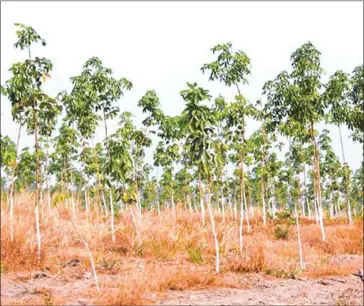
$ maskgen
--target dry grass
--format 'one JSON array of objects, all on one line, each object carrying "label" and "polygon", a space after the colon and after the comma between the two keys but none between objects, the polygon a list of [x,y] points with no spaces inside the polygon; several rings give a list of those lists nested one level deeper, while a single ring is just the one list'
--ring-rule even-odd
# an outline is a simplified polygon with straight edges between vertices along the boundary
[{"label": "dry grass", "polygon": [[[287,224],[289,234],[287,240],[277,240],[272,233],[277,223],[272,221],[264,228],[259,215],[251,221],[252,231],[248,234],[244,228],[244,251],[240,255],[238,231],[239,222],[227,214],[224,224],[221,217],[217,218],[216,224],[220,246],[222,274],[216,275],[214,271],[215,252],[210,225],[202,226],[200,214],[179,210],[176,222],[171,211],[163,211],[161,217],[155,212],[145,212],[140,220],[134,225],[130,210],[121,212],[115,222],[116,242],[111,241],[109,221],[96,212],[91,215],[91,222],[87,221],[85,213],[77,212],[77,225],[81,233],[89,243],[100,279],[102,294],[96,296],[92,284],[83,290],[84,295],[92,296],[95,303],[106,304],[142,304],[151,303],[157,299],[159,294],[168,290],[183,290],[191,288],[202,288],[218,286],[235,287],[244,286],[237,281],[227,280],[226,275],[245,273],[264,273],[279,277],[290,277],[301,273],[309,277],[318,277],[332,275],[346,275],[356,270],[362,261],[363,245],[362,220],[357,221],[353,226],[348,225],[342,220],[326,222],[327,242],[322,242],[319,227],[311,220],[301,220],[301,236],[306,269],[302,272],[299,267],[296,226]],[[82,273],[90,270],[89,259],[80,239],[74,231],[70,222],[70,209],[60,206],[49,215],[46,208],[41,224],[42,248],[42,260],[39,264],[36,259],[36,251],[35,220],[33,206],[28,195],[18,199],[15,209],[15,226],[14,241],[10,241],[8,207],[2,202],[1,217],[1,267],[3,272],[32,271],[46,269],[51,273],[58,273],[64,282],[82,278]],[[75,258],[81,259],[82,263],[79,267],[67,270],[61,264]],[[59,297],[53,297],[51,291],[36,296],[37,301],[52,298],[62,303]],[[345,257],[349,254],[355,255],[347,265]]]}]

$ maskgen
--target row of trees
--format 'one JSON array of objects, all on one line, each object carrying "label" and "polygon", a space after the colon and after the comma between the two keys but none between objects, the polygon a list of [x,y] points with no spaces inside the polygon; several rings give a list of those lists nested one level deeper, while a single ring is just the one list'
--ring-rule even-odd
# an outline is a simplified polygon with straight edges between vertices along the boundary
[{"label": "row of trees", "polygon": [[[73,88],[50,98],[42,89],[53,67],[49,59],[31,56],[31,47],[40,41],[44,47],[47,43],[30,27],[18,23],[16,48],[28,50],[28,60],[13,64],[10,70],[13,76],[1,87],[1,92],[11,102],[13,120],[19,124],[19,134],[15,144],[8,136],[1,137],[2,190],[6,193],[10,209],[11,235],[13,239],[13,211],[16,195],[26,189],[35,191],[35,204],[39,257],[40,249],[39,215],[47,208],[50,213],[59,201],[65,201],[70,206],[74,223],[81,208],[85,210],[88,220],[92,223],[90,211],[96,210],[110,220],[111,238],[115,240],[114,215],[128,206],[136,206],[136,219],[141,218],[143,210],[150,209],[160,212],[164,208],[173,210],[173,217],[177,217],[176,203],[190,211],[201,211],[201,221],[204,225],[206,212],[209,216],[216,248],[217,270],[219,269],[219,247],[214,218],[215,214],[221,214],[224,223],[228,217],[239,218],[240,249],[243,250],[243,225],[245,221],[248,232],[252,229],[249,219],[260,209],[264,226],[269,217],[275,218],[279,210],[286,209],[296,213],[298,226],[298,215],[315,219],[321,228],[322,240],[326,239],[324,226],[325,212],[330,218],[346,216],[351,224],[354,216],[363,213],[363,165],[354,172],[347,165],[341,133],[342,125],[352,130],[352,140],[364,144],[364,65],[356,67],[350,75],[338,70],[325,85],[321,80],[323,70],[320,63],[320,53],[309,41],[291,54],[291,72],[283,71],[273,80],[266,82],[263,88],[264,101],[249,102],[242,94],[243,86],[247,84],[251,66],[249,57],[243,51],[234,51],[230,43],[218,45],[212,48],[216,60],[202,66],[201,71],[209,76],[210,82],[221,82],[236,91],[232,102],[220,96],[213,99],[207,90],[191,82],[179,93],[185,102],[185,109],[177,116],[168,116],[163,112],[157,93],[151,89],[137,102],[144,115],[142,126],[135,126],[132,113],[120,111],[118,104],[125,91],[132,90],[132,82],[125,78],[117,79],[110,68],[105,67],[99,58],[93,57],[86,62],[80,74],[71,78]],[[336,124],[341,140],[342,154],[340,158],[334,153],[328,129],[318,134],[317,123]],[[19,152],[19,142],[24,128],[34,136],[35,149],[26,148]],[[103,142],[92,144],[97,127],[103,123],[105,136]],[[260,126],[249,136],[246,131],[247,120],[253,120]],[[282,139],[290,144],[284,159],[278,159],[277,152],[283,148]],[[157,144],[153,152],[153,166],[145,162],[146,151],[153,149],[153,144]],[[118,129],[113,133],[108,132],[108,121],[118,119]],[[153,169],[161,175],[152,177]]]}]

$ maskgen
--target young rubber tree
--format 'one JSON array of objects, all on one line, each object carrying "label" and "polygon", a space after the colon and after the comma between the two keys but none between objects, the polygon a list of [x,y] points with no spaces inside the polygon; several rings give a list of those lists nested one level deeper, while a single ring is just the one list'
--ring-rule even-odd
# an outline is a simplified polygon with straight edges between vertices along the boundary
[{"label": "young rubber tree", "polygon": [[[11,191],[13,188],[14,180],[14,176],[16,168],[17,155],[16,146],[14,142],[7,136],[3,137],[1,135],[0,140],[0,144],[1,154],[0,159],[1,173],[6,173],[9,179],[10,188],[8,190],[7,199],[9,199],[9,211],[10,216],[9,220],[10,224],[10,238],[12,242],[14,238],[13,210],[13,203],[10,199],[11,199]],[[2,171],[4,167],[4,172]]]},{"label": "young rubber tree", "polygon": [[316,195],[315,197],[319,208],[320,227],[323,241],[326,241],[322,205],[322,197],[319,158],[319,154],[315,132],[315,125],[323,119],[327,108],[327,104],[320,90],[322,86],[321,80],[321,76],[323,72],[320,61],[320,52],[315,48],[311,42],[307,42],[291,54],[291,61],[293,70],[290,74],[286,71],[281,72],[275,80],[266,82],[263,88],[263,94],[267,95],[268,101],[266,108],[271,116],[274,123],[278,124],[285,119],[297,121],[309,130],[314,151],[313,158]]},{"label": "young rubber tree", "polygon": [[[16,23],[17,30],[16,32],[17,40],[14,45],[15,48],[22,50],[27,49],[28,53],[28,60],[31,60],[31,46],[39,42],[41,42],[44,47],[46,44],[45,40],[31,27],[20,23]],[[12,79],[7,82],[6,86],[1,87],[1,93],[7,97],[11,101],[12,105],[21,99],[19,91],[20,91],[19,85],[21,82],[22,75],[15,75]],[[11,228],[13,225],[13,212],[15,199],[14,198],[14,185],[15,183],[14,176],[16,169],[16,160],[15,162],[11,178],[10,190],[9,194],[10,212],[10,218]],[[18,155],[18,151],[22,127],[25,123],[25,119],[22,112],[12,111],[13,120],[19,124],[18,134],[16,148],[16,155]],[[48,75],[47,73],[42,76],[43,80]]]},{"label": "young rubber tree", "polygon": [[[112,69],[104,67],[102,61],[96,57],[91,57],[84,65],[82,74],[84,78],[85,85],[87,89],[84,98],[93,106],[95,111],[100,111],[104,122],[105,136],[106,140],[108,137],[107,120],[110,119],[115,118],[119,112],[119,107],[115,106],[115,104],[120,98],[124,94],[124,90],[130,90],[132,87],[132,83],[125,78],[117,79],[113,77]],[[110,202],[110,206],[113,205],[112,189],[110,191],[109,195]],[[107,156],[111,165],[112,163],[112,155],[107,151]],[[110,179],[106,177],[105,179]]]},{"label": "young rubber tree", "polygon": [[68,122],[64,120],[62,125],[59,130],[59,135],[55,139],[55,153],[63,166],[62,169],[64,177],[63,178],[66,187],[67,193],[71,199],[72,213],[72,218],[74,222],[76,219],[76,211],[74,195],[72,187],[74,180],[73,175],[74,169],[73,162],[76,158],[78,152],[79,144],[78,140],[79,136],[77,130],[74,129],[68,126]]},{"label": "young rubber tree", "polygon": [[199,177],[201,198],[203,198],[203,194],[201,178],[202,175],[207,178],[207,200],[208,208],[215,245],[216,255],[216,272],[219,273],[220,269],[220,259],[219,244],[216,231],[214,218],[211,206],[211,196],[210,192],[211,188],[211,176],[213,167],[217,164],[212,146],[213,141],[214,125],[215,118],[213,113],[209,107],[202,104],[203,101],[210,100],[211,96],[209,95],[208,91],[200,87],[198,87],[196,83],[187,83],[188,89],[181,91],[181,95],[186,103],[186,107],[182,114],[182,120],[181,122],[186,132],[186,144],[189,149],[189,159],[191,163],[197,165]]},{"label": "young rubber tree", "polygon": [[339,133],[342,155],[342,159],[344,167],[345,193],[345,200],[347,208],[347,213],[350,225],[352,222],[352,215],[349,194],[349,177],[347,171],[347,163],[346,163],[344,146],[341,129],[341,124],[346,124],[349,120],[349,116],[352,110],[352,106],[350,102],[350,92],[351,88],[350,83],[350,79],[349,75],[341,71],[337,71],[330,79],[327,85],[326,84],[325,97],[330,108],[330,110],[327,115],[327,122],[337,125]]},{"label": "young rubber tree", "polygon": [[12,110],[13,118],[23,118],[29,134],[34,134],[36,162],[36,171],[35,206],[37,241],[38,250],[37,259],[41,260],[41,241],[39,225],[39,173],[38,146],[39,126],[41,118],[51,122],[60,113],[61,107],[56,100],[44,93],[42,89],[42,82],[52,69],[53,65],[49,59],[36,57],[34,60],[30,59],[13,64],[10,70],[13,75],[11,79],[7,81],[4,87],[2,87],[2,93],[8,97],[12,105]]}]

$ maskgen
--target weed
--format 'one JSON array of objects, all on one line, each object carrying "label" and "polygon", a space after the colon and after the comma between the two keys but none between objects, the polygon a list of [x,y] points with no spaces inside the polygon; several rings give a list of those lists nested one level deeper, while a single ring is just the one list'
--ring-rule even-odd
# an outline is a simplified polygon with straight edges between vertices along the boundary
[{"label": "weed", "polygon": [[289,229],[286,227],[276,226],[274,229],[273,234],[274,232],[274,236],[276,239],[287,240],[288,240],[289,236]]},{"label": "weed", "polygon": [[194,264],[199,264],[197,265],[204,263],[204,260],[202,255],[202,251],[200,247],[195,247],[191,246],[187,248],[187,252],[189,256],[190,261]]}]

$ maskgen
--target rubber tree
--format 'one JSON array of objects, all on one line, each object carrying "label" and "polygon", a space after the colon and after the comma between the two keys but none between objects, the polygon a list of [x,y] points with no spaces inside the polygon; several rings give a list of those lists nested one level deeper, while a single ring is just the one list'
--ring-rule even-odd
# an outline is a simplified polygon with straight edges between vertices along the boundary
[{"label": "rubber tree", "polygon": [[320,178],[319,153],[316,138],[315,125],[323,119],[327,108],[327,104],[320,90],[322,86],[321,80],[321,76],[323,72],[320,61],[320,52],[315,48],[311,42],[307,42],[291,54],[292,72],[289,74],[286,70],[280,73],[275,80],[266,82],[263,87],[263,92],[267,97],[268,101],[266,108],[272,117],[273,122],[279,123],[286,119],[293,120],[299,122],[309,130],[314,151],[313,157],[315,184],[315,198],[318,204],[319,210],[319,217],[322,239],[324,242],[326,240],[322,204],[321,178]]},{"label": "rubber tree", "polygon": [[[11,241],[15,240],[14,239],[14,235],[13,214],[13,203],[11,199],[11,191],[13,187],[14,183],[14,179],[17,161],[17,152],[15,143],[7,136],[3,137],[1,135],[0,140],[0,144],[1,154],[0,159],[1,173],[6,173],[9,179],[9,184],[8,188],[7,197],[9,204],[9,210],[10,216],[9,220],[10,236]],[[2,177],[6,177],[3,174]],[[2,171],[4,167],[4,172]]]},{"label": "rubber tree", "polygon": [[186,138],[185,140],[190,152],[189,157],[191,164],[196,164],[198,169],[201,199],[203,196],[201,177],[204,176],[207,178],[207,202],[214,240],[216,253],[216,272],[219,273],[220,269],[220,263],[219,244],[216,231],[214,218],[211,206],[211,196],[210,192],[211,186],[211,175],[213,167],[215,167],[216,163],[215,155],[212,147],[214,128],[214,124],[215,118],[213,113],[208,106],[201,104],[201,102],[208,100],[211,98],[207,90],[197,86],[197,83],[187,83],[188,89],[181,91],[181,95],[186,103],[186,107],[182,114],[182,119],[181,123],[186,131]]},{"label": "rubber tree", "polygon": [[[46,45],[46,41],[31,27],[20,23],[15,23],[17,30],[16,32],[17,40],[14,45],[14,48],[22,50],[26,49],[28,52],[28,60],[31,60],[31,46],[39,42],[44,46]],[[5,96],[11,101],[12,105],[22,99],[19,96],[19,92],[17,93],[14,91],[19,91],[20,88],[16,88],[21,81],[22,75],[17,76],[15,75],[11,80],[7,81],[7,85],[5,87],[1,87],[1,93]],[[10,209],[9,211],[10,215],[11,241],[13,238],[13,212],[15,199],[14,198],[14,188],[15,180],[14,176],[16,169],[16,160],[15,162],[12,174],[9,196]],[[22,127],[25,123],[25,119],[26,120],[21,112],[12,112],[13,120],[19,124],[18,134],[16,148],[16,155],[18,155],[19,146]],[[49,74],[46,74],[42,76],[43,80]]]},{"label": "rubber tree", "polygon": [[40,261],[41,255],[41,242],[39,226],[39,181],[38,148],[39,122],[39,117],[46,118],[49,122],[61,112],[61,107],[56,100],[50,97],[43,92],[41,79],[50,72],[53,66],[49,59],[36,57],[34,60],[27,60],[23,62],[14,63],[10,70],[13,75],[11,79],[7,81],[2,93],[6,93],[11,102],[13,117],[21,116],[24,118],[28,133],[34,135],[36,159],[36,180],[35,203],[36,226],[38,251],[37,256]]},{"label": "rubber tree", "polygon": [[[331,145],[331,139],[329,136],[329,131],[325,128],[321,134],[320,134],[318,142],[321,154],[320,159],[322,171],[323,182],[327,181],[326,182],[326,197],[329,203],[329,213],[331,218],[335,216],[334,209],[335,203],[339,203],[340,196],[339,194],[340,188],[338,180],[341,175],[340,174],[342,171],[344,174],[344,192],[345,198],[348,191],[349,182],[349,178],[347,176],[348,172],[344,165],[341,165],[339,159],[336,155]],[[340,205],[337,205],[337,211]]]},{"label": "rubber tree", "polygon": [[154,165],[158,167],[163,167],[162,184],[164,185],[164,189],[166,194],[170,199],[174,218],[176,218],[176,211],[174,195],[174,181],[173,164],[175,160],[178,160],[179,156],[179,148],[177,144],[168,145],[164,142],[160,141],[158,145],[154,154]]},{"label": "rubber tree", "polygon": [[100,120],[102,119],[101,116],[97,115],[95,110],[97,101],[97,96],[94,91],[92,76],[89,68],[85,66],[81,74],[70,79],[73,85],[72,91],[68,94],[65,92],[62,93],[62,100],[65,106],[66,112],[66,118],[70,125],[74,123],[77,130],[78,130],[82,138],[82,153],[80,157],[80,160],[83,165],[84,183],[84,196],[87,218],[89,219],[90,204],[88,200],[87,183],[88,179],[86,171],[86,153],[87,141],[94,136],[97,127]]},{"label": "rubber tree", "polygon": [[68,125],[68,121],[64,120],[59,130],[59,135],[55,137],[55,153],[63,166],[62,171],[63,169],[64,176],[63,178],[66,185],[67,192],[70,196],[71,200],[72,212],[72,218],[75,223],[76,217],[75,200],[73,195],[72,186],[74,181],[73,177],[74,167],[72,162],[75,160],[78,152],[79,144],[79,140],[78,142],[79,135],[77,131]]},{"label": "rubber tree", "polygon": [[35,175],[36,170],[35,153],[31,151],[29,147],[26,147],[22,149],[22,150],[19,157],[19,161],[17,166],[15,175],[17,176],[16,187],[16,188],[20,190],[24,190],[25,188],[29,191],[32,189],[34,189]]},{"label": "rubber tree", "polygon": [[352,214],[349,195],[349,185],[348,166],[346,162],[345,153],[341,129],[341,125],[347,123],[349,119],[348,116],[350,115],[352,106],[350,102],[350,93],[351,89],[350,82],[350,76],[342,71],[337,71],[330,79],[326,87],[325,94],[324,98],[326,99],[329,106],[330,110],[327,115],[326,121],[333,124],[337,125],[339,133],[342,155],[342,160],[344,168],[345,202],[346,202],[347,212],[348,219],[350,224],[352,224]]},{"label": "rubber tree", "polygon": [[352,135],[353,140],[358,142],[364,145],[364,138],[363,134],[364,126],[364,102],[363,104],[364,98],[364,65],[356,67],[353,71],[350,80],[351,86],[351,90],[349,96],[350,102],[351,100],[352,109],[348,117],[349,117],[346,123],[349,129],[353,132]]},{"label": "rubber tree", "polygon": [[[84,82],[87,89],[84,97],[93,107],[96,112],[100,111],[102,119],[104,123],[105,139],[109,138],[108,137],[107,120],[110,119],[115,118],[119,112],[119,108],[115,104],[123,95],[125,90],[130,90],[132,87],[132,83],[125,78],[117,79],[113,77],[112,69],[104,67],[102,61],[97,57],[92,57],[84,64],[82,74],[85,78]],[[111,207],[113,204],[112,190],[110,190],[109,197]],[[107,154],[107,158],[109,159],[109,163],[112,164],[112,157],[108,151]]]},{"label": "rubber tree", "polygon": [[[132,181],[133,167],[133,163],[131,155],[129,151],[130,144],[129,140],[124,138],[125,134],[123,133],[124,131],[119,129],[113,134],[105,140],[105,146],[112,158],[107,159],[105,166],[105,171],[107,175],[106,183],[110,189],[110,199],[112,196],[112,180],[124,186],[125,189],[125,183]],[[115,241],[114,216],[114,206],[112,201],[110,201],[111,207],[111,220],[110,218],[111,229],[112,241]],[[120,190],[121,194],[126,190]]]}]

